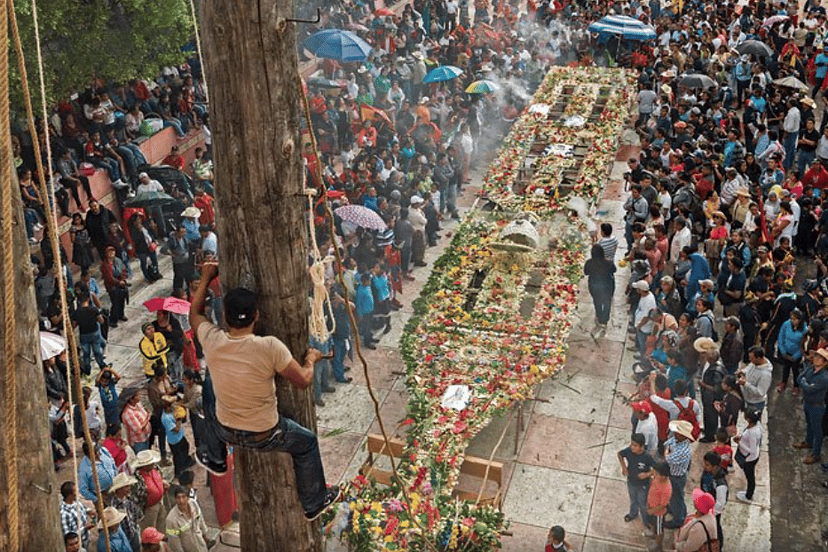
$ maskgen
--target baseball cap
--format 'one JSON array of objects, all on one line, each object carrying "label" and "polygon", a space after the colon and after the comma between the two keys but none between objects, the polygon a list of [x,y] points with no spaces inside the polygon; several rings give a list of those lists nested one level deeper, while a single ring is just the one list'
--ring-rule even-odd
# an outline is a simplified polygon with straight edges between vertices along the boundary
[{"label": "baseball cap", "polygon": [[652,413],[652,407],[650,403],[646,401],[635,402],[631,403],[631,406],[635,412],[643,412],[648,414]]},{"label": "baseball cap", "polygon": [[162,533],[154,527],[148,527],[141,533],[141,544],[159,544],[166,539],[166,535]]}]

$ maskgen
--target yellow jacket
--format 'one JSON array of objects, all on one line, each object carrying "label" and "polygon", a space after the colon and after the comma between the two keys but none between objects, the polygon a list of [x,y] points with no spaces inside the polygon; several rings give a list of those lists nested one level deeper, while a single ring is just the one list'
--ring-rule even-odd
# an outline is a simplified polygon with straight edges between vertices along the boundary
[{"label": "yellow jacket", "polygon": [[146,376],[150,377],[154,377],[154,370],[153,366],[156,361],[160,359],[165,367],[167,366],[166,354],[169,348],[162,333],[155,331],[153,341],[150,341],[145,335],[142,339],[139,346],[143,359],[143,370]]}]

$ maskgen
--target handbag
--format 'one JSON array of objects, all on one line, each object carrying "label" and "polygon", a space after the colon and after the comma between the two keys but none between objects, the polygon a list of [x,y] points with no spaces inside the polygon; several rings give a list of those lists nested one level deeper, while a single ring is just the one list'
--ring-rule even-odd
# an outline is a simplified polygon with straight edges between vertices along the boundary
[{"label": "handbag", "polygon": [[712,539],[706,526],[703,522],[698,521],[695,523],[701,523],[707,537],[706,543],[700,548],[699,547],[699,552],[720,552],[720,544],[718,539]]},{"label": "handbag", "polygon": [[740,467],[740,468],[744,469],[744,468],[746,464],[746,456],[742,453],[740,449],[737,448],[736,455],[735,453],[734,458],[736,462]]}]

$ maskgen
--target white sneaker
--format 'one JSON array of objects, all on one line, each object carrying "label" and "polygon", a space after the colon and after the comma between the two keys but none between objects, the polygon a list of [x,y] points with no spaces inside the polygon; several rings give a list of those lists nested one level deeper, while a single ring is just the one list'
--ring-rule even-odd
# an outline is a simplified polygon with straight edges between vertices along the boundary
[{"label": "white sneaker", "polygon": [[129,198],[133,198],[137,195],[136,194],[133,190],[130,189],[127,194],[127,197]]},{"label": "white sneaker", "polygon": [[746,495],[746,491],[740,491],[736,493],[737,499],[742,502],[748,504],[752,503],[752,500],[747,498]]},{"label": "white sneaker", "polygon": [[44,228],[42,224],[38,222],[33,225],[33,230],[36,232],[41,230]]},{"label": "white sneaker", "polygon": [[37,239],[33,237],[28,239],[30,240],[29,241],[30,245],[36,245],[39,243]]},{"label": "white sneaker", "polygon": [[112,185],[116,188],[121,189],[128,186],[128,184],[127,184],[120,179],[119,179],[112,183]]}]

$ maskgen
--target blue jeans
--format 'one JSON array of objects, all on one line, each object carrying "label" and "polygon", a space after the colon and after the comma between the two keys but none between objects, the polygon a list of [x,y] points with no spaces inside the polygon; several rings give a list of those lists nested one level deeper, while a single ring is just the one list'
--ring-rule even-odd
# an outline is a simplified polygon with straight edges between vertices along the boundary
[{"label": "blue jeans", "polygon": [[259,433],[233,429],[217,423],[217,434],[224,442],[259,451],[274,451],[287,452],[292,456],[299,499],[305,512],[314,512],[323,505],[326,497],[326,484],[317,436],[312,432],[290,419],[280,415],[278,423],[270,432],[270,436],[260,440],[254,439]]},{"label": "blue jeans", "polygon": [[91,374],[91,357],[93,353],[100,369],[104,368],[106,365],[103,354],[102,347],[103,338],[100,332],[100,326],[98,325],[97,329],[94,333],[86,334],[80,334],[80,344],[82,352],[82,359],[81,368],[83,373],[87,375]]},{"label": "blue jeans", "polygon": [[814,151],[808,151],[800,150],[798,154],[797,168],[800,178],[804,175],[808,167],[814,160],[816,155]]},{"label": "blue jeans", "polygon": [[28,208],[23,208],[24,215],[24,220],[26,229],[27,237],[31,240],[34,236],[34,225],[38,223],[39,219],[35,210]]},{"label": "blue jeans", "polygon": [[793,132],[786,135],[783,146],[785,153],[785,157],[783,161],[783,169],[787,172],[793,164],[796,153],[796,145],[798,137],[798,132]]},{"label": "blue jeans", "polygon": [[164,119],[163,126],[165,128],[170,126],[174,128],[178,137],[182,137],[186,135],[186,132],[182,129],[182,125],[178,119]]},{"label": "blue jeans", "polygon": [[[328,359],[323,359],[316,362],[314,366],[313,386],[314,400],[319,401],[321,398],[322,390],[329,387],[330,364]],[[330,339],[325,342],[321,342],[312,337],[310,338],[310,346],[320,351],[323,355],[327,356],[330,351]]]},{"label": "blue jeans", "polygon": [[[155,275],[158,271],[158,262],[156,252],[152,251],[145,254],[136,254],[138,257],[142,273],[146,279],[152,281]],[[150,266],[155,269],[151,272],[149,271]]]},{"label": "blue jeans", "polygon": [[334,356],[331,363],[333,374],[336,381],[341,382],[347,381],[344,371],[344,361],[346,353],[347,353],[346,348],[347,339],[341,339],[333,338],[333,348]]},{"label": "blue jeans", "polygon": [[106,157],[103,158],[93,158],[87,159],[97,168],[102,168],[106,171],[111,182],[115,182],[121,178],[119,163],[113,159]]},{"label": "blue jeans", "polygon": [[627,486],[630,502],[629,517],[634,519],[641,513],[643,519],[646,521],[647,511],[647,498],[649,487],[649,483],[641,484],[632,483],[628,481]]},{"label": "blue jeans", "polygon": [[668,506],[668,510],[672,515],[672,519],[670,523],[670,528],[675,524],[675,528],[680,527],[684,522],[687,512],[684,496],[684,490],[688,479],[686,474],[679,476],[670,475],[670,480],[672,487],[672,494]]},{"label": "blue jeans", "polygon": [[636,342],[638,350],[642,358],[646,358],[647,338],[649,337],[649,333],[644,332],[637,328],[636,333]]},{"label": "blue jeans", "polygon": [[823,439],[822,425],[822,421],[826,408],[825,404],[817,405],[811,405],[805,402],[803,405],[806,422],[806,435],[805,442],[811,446],[811,455],[816,458],[820,458]]}]

